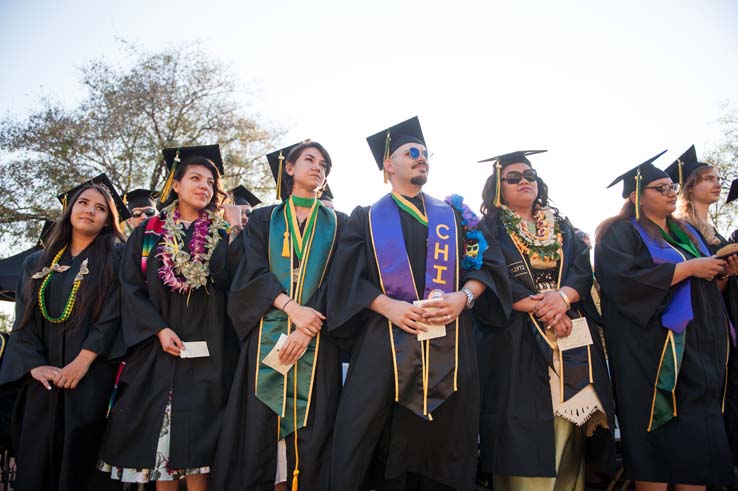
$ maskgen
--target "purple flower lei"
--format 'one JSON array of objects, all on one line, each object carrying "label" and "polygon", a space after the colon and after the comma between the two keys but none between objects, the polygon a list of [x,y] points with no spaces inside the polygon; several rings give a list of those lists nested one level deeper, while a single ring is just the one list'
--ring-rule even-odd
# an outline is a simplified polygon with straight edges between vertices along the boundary
[{"label": "purple flower lei", "polygon": [[[177,273],[173,257],[169,250],[174,245],[176,249],[181,250],[178,246],[180,239],[184,234],[180,220],[181,216],[179,210],[175,206],[173,213],[174,230],[169,227],[165,226],[163,240],[158,249],[158,255],[162,261],[162,265],[158,272],[159,278],[175,292],[184,293],[188,292],[193,286],[185,277]],[[192,225],[194,229],[189,246],[190,253],[188,255],[191,262],[203,263],[203,255],[211,221],[207,213],[203,209]],[[196,289],[201,285],[194,285]]]}]

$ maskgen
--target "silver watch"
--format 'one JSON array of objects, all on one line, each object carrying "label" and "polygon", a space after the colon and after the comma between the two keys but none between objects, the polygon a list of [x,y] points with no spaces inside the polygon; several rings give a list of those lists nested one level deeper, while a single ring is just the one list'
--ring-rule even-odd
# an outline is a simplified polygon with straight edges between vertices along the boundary
[{"label": "silver watch", "polygon": [[466,311],[467,310],[472,309],[475,303],[475,297],[472,291],[466,287],[463,287],[460,291],[466,295],[467,299],[465,306]]}]

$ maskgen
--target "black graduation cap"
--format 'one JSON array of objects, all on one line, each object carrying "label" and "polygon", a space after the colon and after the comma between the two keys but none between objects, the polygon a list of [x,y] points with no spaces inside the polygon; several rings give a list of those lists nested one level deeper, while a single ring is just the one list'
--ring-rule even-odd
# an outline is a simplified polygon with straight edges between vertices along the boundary
[{"label": "black graduation cap", "polygon": [[234,204],[239,205],[248,205],[254,207],[263,202],[258,198],[251,192],[247,188],[242,185],[238,185],[237,187],[233,188],[230,192],[232,195]]},{"label": "black graduation cap", "polygon": [[76,192],[80,190],[82,187],[91,183],[103,185],[108,189],[113,199],[119,215],[119,221],[123,221],[130,218],[131,214],[120,196],[106,174],[103,173],[78,185],[71,189],[58,195],[57,198],[65,210],[68,203],[68,200],[72,198]]},{"label": "black graduation cap", "polygon": [[427,147],[418,118],[416,116],[397,124],[368,137],[367,141],[374,157],[379,170],[384,170],[384,160],[402,145],[409,143],[417,143]]},{"label": "black graduation cap", "polygon": [[522,150],[496,156],[480,161],[477,163],[496,162],[494,173],[496,180],[495,207],[500,207],[501,192],[500,190],[501,170],[508,165],[519,163],[524,163],[532,167],[531,161],[526,156],[547,152],[547,150]]},{"label": "black graduation cap", "polygon": [[728,195],[726,199],[726,204],[738,199],[738,179],[734,179],[731,184],[731,186]]},{"label": "black graduation cap", "polygon": [[622,181],[624,186],[622,194],[622,198],[627,198],[632,192],[636,190],[636,176],[640,173],[640,186],[641,188],[656,180],[670,176],[665,172],[655,167],[652,163],[668,150],[664,150],[653,157],[629,170],[615,179],[615,180],[606,187],[609,188]]},{"label": "black graduation cap", "polygon": [[698,161],[695,146],[693,145],[668,167],[664,171],[671,177],[674,182],[678,182],[682,186],[694,171],[702,167],[709,166],[709,164]]},{"label": "black graduation cap", "polygon": [[268,163],[277,186],[277,191],[276,198],[280,199],[289,193],[285,184],[282,180],[282,167],[291,151],[301,144],[310,140],[304,140],[306,141],[296,143],[270,153],[266,155]]},{"label": "black graduation cap", "polygon": [[499,167],[500,169],[512,164],[519,163],[524,163],[532,167],[531,161],[526,157],[528,156],[546,152],[548,150],[522,150],[500,155],[479,161],[479,163],[491,162],[495,162],[499,163]]},{"label": "black graduation cap", "polygon": [[221,176],[224,174],[224,167],[219,145],[215,144],[212,145],[204,145],[184,147],[177,147],[167,148],[162,151],[166,166],[169,172],[167,178],[160,194],[160,202],[165,202],[169,196],[175,170],[177,165],[189,157],[194,156],[200,156],[208,159],[214,163]]},{"label": "black graduation cap", "polygon": [[124,194],[123,199],[129,210],[133,210],[135,208],[140,208],[144,207],[155,206],[155,200],[158,196],[158,192],[153,191],[146,189],[138,188]]},{"label": "black graduation cap", "polygon": [[332,191],[327,183],[326,183],[321,192],[319,198],[322,199],[324,198],[332,201],[334,198]]}]

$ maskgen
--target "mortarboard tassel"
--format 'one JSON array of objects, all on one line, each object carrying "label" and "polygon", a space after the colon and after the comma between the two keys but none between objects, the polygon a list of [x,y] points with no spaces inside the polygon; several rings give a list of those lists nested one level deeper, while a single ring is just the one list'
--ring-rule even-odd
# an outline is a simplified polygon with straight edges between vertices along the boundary
[{"label": "mortarboard tassel", "polygon": [[[385,161],[389,159],[390,153],[390,149],[391,135],[389,130],[388,129],[385,142],[384,157],[383,157]],[[384,163],[383,166],[383,177],[385,185],[388,181],[388,175],[387,173],[385,168],[384,170]]]},{"label": "mortarboard tassel", "polygon": [[[277,184],[276,197],[279,201],[281,199],[282,177],[283,167],[284,155],[281,149],[278,157],[279,163],[277,177]],[[283,257],[289,257],[284,255],[284,248],[283,251]]]},{"label": "mortarboard tassel", "polygon": [[496,177],[495,200],[495,206],[500,208],[501,202],[500,198],[501,188],[501,176],[500,178],[501,170],[501,164],[498,158],[496,165]]},{"label": "mortarboard tassel", "polygon": [[683,185],[683,174],[682,165],[683,165],[680,159],[678,159],[677,161],[678,171],[679,181],[680,189]]},{"label": "mortarboard tassel", "polygon": [[65,193],[62,200],[62,206],[63,208],[62,213],[66,212],[66,211],[68,204],[68,195],[69,194]]},{"label": "mortarboard tassel", "polygon": [[640,183],[641,179],[640,168],[638,168],[635,178],[636,182],[636,186],[635,211],[636,220],[640,220],[640,196],[641,188]]},{"label": "mortarboard tassel", "polygon": [[173,162],[171,169],[160,194],[160,203],[164,203],[168,198],[171,191],[175,171],[180,160],[179,154],[179,150],[177,150]]},{"label": "mortarboard tassel", "polygon": [[290,249],[289,236],[289,232],[285,230],[284,235],[282,251],[282,257],[290,257]]}]

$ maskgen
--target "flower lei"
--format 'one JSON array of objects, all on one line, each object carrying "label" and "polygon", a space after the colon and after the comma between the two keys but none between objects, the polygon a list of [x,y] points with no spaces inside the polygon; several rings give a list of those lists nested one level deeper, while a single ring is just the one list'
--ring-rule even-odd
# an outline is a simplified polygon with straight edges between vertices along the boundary
[{"label": "flower lei", "polygon": [[505,205],[500,205],[500,209],[502,221],[508,234],[521,252],[532,258],[537,257],[545,261],[558,259],[562,241],[562,237],[559,224],[555,219],[552,209],[547,207],[535,210],[533,214],[536,226],[535,235],[529,230],[527,222]]},{"label": "flower lei", "polygon": [[194,231],[189,246],[189,253],[184,248],[184,228],[180,219],[180,213],[177,207],[177,199],[163,211],[165,218],[163,229],[163,240],[159,246],[157,255],[162,259],[162,265],[158,271],[159,277],[173,291],[180,293],[188,293],[195,289],[206,286],[209,274],[209,263],[212,255],[218,243],[221,239],[220,230],[227,230],[226,224],[219,216],[208,210],[202,210],[197,218],[192,224]]},{"label": "flower lei", "polygon": [[478,270],[481,269],[483,262],[483,254],[488,248],[488,244],[481,231],[477,229],[479,222],[479,218],[467,205],[463,203],[463,197],[459,195],[455,194],[445,198],[446,203],[458,210],[462,217],[461,223],[465,232],[464,236],[465,254],[461,262],[461,268],[467,271],[474,269]]},{"label": "flower lei", "polygon": [[52,276],[56,272],[64,272],[68,270],[70,266],[59,266],[58,263],[68,247],[65,245],[56,255],[52,260],[50,267],[45,267],[40,271],[34,274],[31,278],[36,279],[44,278],[40,286],[37,294],[39,309],[42,315],[48,322],[56,324],[66,322],[69,318],[74,307],[78,290],[85,275],[89,273],[88,264],[88,259],[84,259],[80,267],[79,271],[75,276],[73,285],[64,308],[61,315],[57,317],[52,317],[48,312],[45,299],[45,294]]}]

